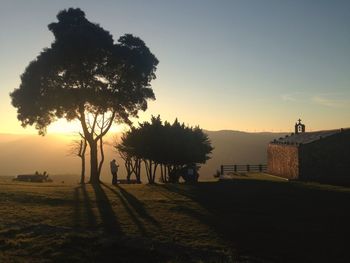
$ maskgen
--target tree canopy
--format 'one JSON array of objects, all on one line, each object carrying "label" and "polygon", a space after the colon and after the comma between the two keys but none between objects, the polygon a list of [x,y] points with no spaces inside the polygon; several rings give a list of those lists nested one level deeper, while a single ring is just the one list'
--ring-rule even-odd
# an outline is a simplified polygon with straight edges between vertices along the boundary
[{"label": "tree canopy", "polygon": [[[205,163],[210,157],[213,148],[207,135],[198,127],[190,127],[180,123],[177,118],[172,125],[168,122],[162,122],[160,116],[155,117],[153,115],[150,122],[139,123],[139,127],[133,127],[122,136],[120,144],[115,145],[117,149],[131,158],[140,159],[144,160],[149,181],[154,183],[155,172],[158,165],[163,165],[171,170],[183,168],[186,165],[191,165],[201,163]],[[153,165],[153,171],[151,168]]]},{"label": "tree canopy", "polygon": [[147,110],[147,99],[156,99],[149,82],[156,78],[155,72],[158,61],[141,39],[130,34],[123,35],[115,43],[111,34],[99,25],[91,22],[85,17],[85,13],[79,9],[69,8],[58,13],[57,17],[58,21],[47,25],[55,38],[50,47],[43,50],[27,67],[21,77],[21,85],[10,94],[13,106],[17,108],[17,117],[24,127],[28,125],[34,125],[41,135],[45,135],[48,125],[60,118],[64,118],[68,120],[80,120],[82,127],[83,135],[89,143],[91,154],[91,176],[98,180],[97,169],[97,144],[108,131],[114,121],[130,123],[130,117],[137,116],[138,110]]}]

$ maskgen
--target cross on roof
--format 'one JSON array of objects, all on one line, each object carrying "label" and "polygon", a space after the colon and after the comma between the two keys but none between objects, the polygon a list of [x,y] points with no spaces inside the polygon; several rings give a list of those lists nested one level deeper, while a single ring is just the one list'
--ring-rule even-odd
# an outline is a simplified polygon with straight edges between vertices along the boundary
[{"label": "cross on roof", "polygon": [[301,123],[301,119],[299,117],[298,122]]}]

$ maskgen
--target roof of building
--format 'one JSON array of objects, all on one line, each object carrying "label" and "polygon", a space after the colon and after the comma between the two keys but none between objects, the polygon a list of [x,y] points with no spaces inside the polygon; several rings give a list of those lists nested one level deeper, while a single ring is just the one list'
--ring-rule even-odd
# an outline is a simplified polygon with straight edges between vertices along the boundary
[{"label": "roof of building", "polygon": [[295,134],[293,133],[290,135],[286,135],[285,137],[281,137],[272,141],[271,143],[277,144],[298,145],[302,144],[306,144],[337,134],[346,131],[350,131],[350,127],[346,129],[326,130],[325,131],[305,132]]}]

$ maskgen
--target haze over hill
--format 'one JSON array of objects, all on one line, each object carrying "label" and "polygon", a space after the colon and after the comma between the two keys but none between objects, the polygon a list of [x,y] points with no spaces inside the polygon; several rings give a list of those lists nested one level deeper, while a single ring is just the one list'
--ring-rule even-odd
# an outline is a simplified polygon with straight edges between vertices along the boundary
[{"label": "haze over hill", "polygon": [[[71,142],[76,137],[63,135],[53,135],[49,134],[44,137],[36,135],[28,135],[0,134],[0,175],[8,175],[13,176],[20,174],[46,171],[50,174],[60,178],[56,175],[71,175],[69,176],[64,176],[65,179],[70,178],[72,182],[77,182],[80,171],[80,158],[69,155]],[[268,132],[258,133],[251,133],[227,130],[220,131],[205,131],[208,135],[214,147],[212,158],[206,164],[201,167],[200,174],[202,180],[213,179],[213,175],[221,164],[253,164],[266,163],[266,147],[269,141],[285,135],[287,133],[272,133]],[[122,178],[126,176],[122,161],[112,146],[113,142],[121,134],[112,134],[106,139],[105,152],[105,163],[102,173],[102,180],[110,182],[109,162],[114,157],[121,166],[119,174]]]},{"label": "haze over hill", "polygon": [[270,132],[252,133],[228,130],[222,130],[220,131],[205,131],[208,135],[214,147],[212,158],[201,168],[201,174],[212,175],[221,164],[263,164],[267,162],[267,144],[274,139],[285,135],[288,133],[274,133]]}]

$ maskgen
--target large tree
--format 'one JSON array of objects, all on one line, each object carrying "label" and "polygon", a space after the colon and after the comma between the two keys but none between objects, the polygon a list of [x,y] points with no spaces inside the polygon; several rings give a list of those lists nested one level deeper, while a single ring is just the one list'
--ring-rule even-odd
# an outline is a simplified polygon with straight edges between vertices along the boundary
[{"label": "large tree", "polygon": [[55,39],[50,48],[45,48],[28,66],[22,75],[20,87],[11,93],[13,107],[17,108],[18,118],[24,127],[28,125],[34,125],[41,135],[45,135],[47,126],[60,118],[80,121],[84,137],[87,141],[90,148],[90,166],[91,172],[90,183],[99,183],[98,152],[98,144],[102,142],[102,137],[108,132],[114,121],[130,123],[130,117],[136,117],[139,110],[147,110],[147,99],[156,99],[149,83],[156,77],[155,72],[158,61],[141,39],[129,34],[120,37],[115,44],[110,33],[98,25],[87,20],[82,10],[70,8],[59,12],[57,16],[58,22],[49,24],[48,28],[54,35]]}]

